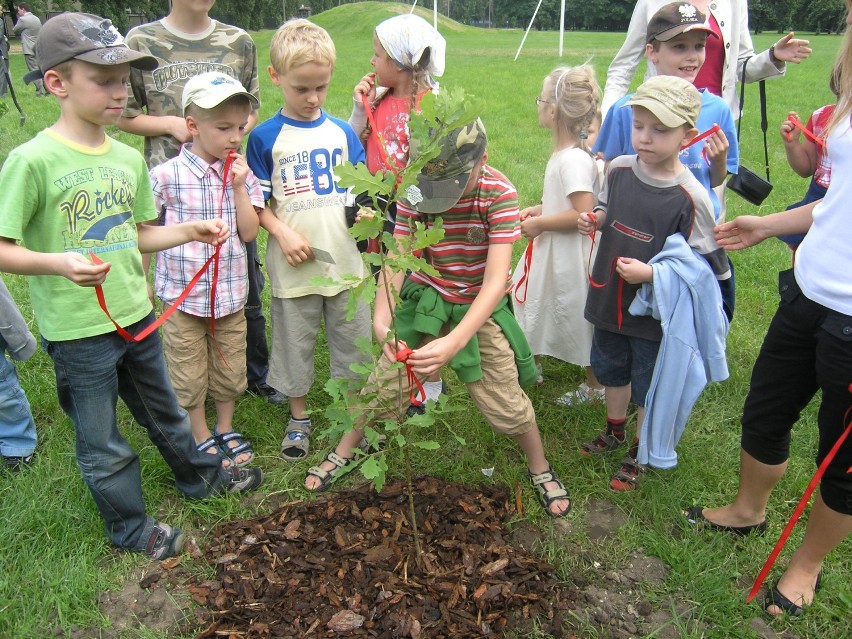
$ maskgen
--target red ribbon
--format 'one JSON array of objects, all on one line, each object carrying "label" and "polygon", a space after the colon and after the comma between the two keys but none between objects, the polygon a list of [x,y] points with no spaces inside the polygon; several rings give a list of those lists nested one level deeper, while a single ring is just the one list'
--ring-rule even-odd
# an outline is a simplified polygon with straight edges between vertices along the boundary
[{"label": "red ribbon", "polygon": [[[108,310],[102,286],[98,285],[94,286],[100,308],[115,326],[118,333],[128,342],[140,342],[161,326],[185,300],[212,263],[214,266],[211,292],[210,297],[211,319],[211,334],[220,356],[227,366],[227,362],[215,341],[215,296],[218,279],[219,262],[221,243],[192,278],[187,286],[174,303],[170,306],[150,325],[135,335],[131,334],[116,322]],[[223,203],[227,185],[228,176],[236,154],[232,151],[225,160],[223,170],[223,183],[219,201],[219,218],[224,216]],[[93,263],[97,265],[104,263],[95,253],[89,253],[90,257]]]},{"label": "red ribbon", "polygon": [[366,94],[362,93],[361,96],[362,103],[366,112],[371,131],[377,139],[381,155],[382,162],[387,170],[392,170],[396,167],[392,167],[390,160],[385,144],[377,127],[373,112],[372,106]]},{"label": "red ribbon", "polygon": [[[603,288],[609,284],[616,269],[618,257],[613,258],[610,267],[610,271],[606,282],[600,283],[594,281],[591,275],[592,267],[592,256],[596,241],[595,237],[597,230],[597,219],[594,213],[589,213],[594,227],[590,235],[591,241],[591,245],[588,263],[588,280],[591,287],[598,288]],[[622,325],[623,315],[623,289],[624,279],[618,276],[617,307],[617,325],[620,330]]]},{"label": "red ribbon", "polygon": [[[825,140],[816,136],[803,125],[799,119],[794,116],[790,116],[788,119],[794,127],[798,129],[804,134],[806,138],[810,140],[818,146],[824,152],[826,145]],[[787,141],[792,141],[792,131],[786,135]]]},{"label": "red ribbon", "polygon": [[[813,492],[836,454],[852,430],[852,422],[849,418],[852,406],[846,412],[843,419],[847,426],[818,468],[782,532],[777,542],[758,575],[746,600],[747,604],[755,597],[785,544],[794,527],[807,505]],[[852,472],[851,466],[848,472]]]},{"label": "red ribbon", "polygon": [[[514,291],[514,299],[520,304],[526,303],[529,280],[529,274],[532,261],[534,240],[530,239],[523,256],[523,273],[516,284]],[[523,285],[523,298],[522,300],[519,294]]]},{"label": "red ribbon", "polygon": [[[410,355],[414,352],[410,347],[405,347],[397,351],[396,356],[397,361],[405,364],[409,393],[410,403],[416,406],[422,405],[426,400],[426,395],[424,387],[413,371],[413,367],[408,362]],[[410,389],[415,386],[417,390],[416,394]],[[418,399],[421,395],[423,399]]]},{"label": "red ribbon", "polygon": [[680,147],[682,151],[689,147],[703,140],[721,130],[720,126],[718,124],[714,124],[711,128],[695,137],[688,143]]}]

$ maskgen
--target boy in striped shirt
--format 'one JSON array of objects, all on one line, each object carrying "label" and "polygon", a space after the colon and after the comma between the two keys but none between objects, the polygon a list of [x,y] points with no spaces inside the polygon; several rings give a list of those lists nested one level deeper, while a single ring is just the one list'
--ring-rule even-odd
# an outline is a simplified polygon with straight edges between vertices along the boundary
[{"label": "boy in striped shirt", "polygon": [[[426,378],[448,363],[456,372],[492,429],[515,439],[527,457],[529,476],[544,508],[553,516],[565,516],[572,505],[567,491],[554,474],[544,454],[533,408],[521,385],[535,382],[537,374],[531,351],[510,307],[509,294],[511,287],[510,269],[513,243],[520,237],[517,192],[503,174],[487,164],[486,133],[480,120],[452,131],[443,142],[441,153],[424,167],[415,186],[398,203],[395,237],[405,237],[418,221],[430,228],[440,216],[445,232],[443,239],[423,250],[423,256],[438,273],[382,273],[378,285],[388,284],[400,292],[401,304],[392,309],[387,295],[377,295],[373,321],[374,336],[383,344],[383,357],[369,384],[379,386],[378,406],[396,406],[396,415],[405,414],[410,391],[392,366],[400,349],[415,347],[407,362],[419,379]],[[311,490],[323,490],[348,469],[364,431],[360,428],[346,434],[320,465],[310,469],[304,486]],[[370,415],[370,424],[390,416],[378,408]],[[398,342],[392,340],[391,319],[395,314]]]}]

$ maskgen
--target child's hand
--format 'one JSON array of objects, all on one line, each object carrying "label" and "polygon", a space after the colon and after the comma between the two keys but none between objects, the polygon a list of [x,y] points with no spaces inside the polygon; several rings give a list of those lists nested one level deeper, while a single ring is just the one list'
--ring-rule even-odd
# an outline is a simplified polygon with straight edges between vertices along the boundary
[{"label": "child's hand", "polygon": [[455,356],[460,349],[452,335],[446,335],[421,346],[412,352],[408,360],[414,372],[421,377],[427,377],[437,372]]},{"label": "child's hand", "polygon": [[310,261],[315,259],[309,244],[305,238],[299,233],[288,227],[280,236],[276,235],[280,247],[290,266],[297,267],[303,262]]},{"label": "child's hand", "polygon": [[729,147],[729,141],[720,127],[716,132],[709,136],[705,140],[705,147],[707,154],[708,161],[712,163],[719,160],[726,161]]},{"label": "child's hand", "polygon": [[96,264],[92,263],[88,258],[78,253],[66,252],[54,254],[57,260],[57,272],[79,286],[93,287],[103,284],[111,267],[111,263],[103,262]]},{"label": "child's hand", "polygon": [[534,239],[542,233],[541,222],[541,216],[534,216],[521,221],[520,225],[522,234],[529,239]]},{"label": "child's hand", "polygon": [[583,212],[579,214],[578,225],[578,230],[581,234],[592,235],[597,229],[597,215],[593,212]]},{"label": "child's hand", "polygon": [[185,118],[174,116],[160,116],[166,118],[167,118],[166,127],[170,135],[180,142],[182,144],[191,141],[192,137],[187,127]]},{"label": "child's hand", "polygon": [[230,168],[231,172],[230,179],[234,188],[245,186],[247,176],[249,172],[249,168],[245,156],[233,151],[229,154],[233,156],[233,162]]},{"label": "child's hand", "polygon": [[797,113],[793,111],[789,111],[787,118],[780,126],[780,133],[783,140],[787,143],[799,142],[800,138],[800,135],[797,128],[792,123],[792,119],[800,120]]},{"label": "child's hand", "polygon": [[363,95],[366,95],[371,104],[375,99],[376,94],[375,83],[375,73],[368,73],[355,85],[353,92],[353,99],[358,103],[360,103]]},{"label": "child's hand", "polygon": [[362,220],[370,220],[377,216],[377,212],[371,208],[361,207],[357,213],[355,219],[356,223]]},{"label": "child's hand", "polygon": [[520,219],[523,223],[523,221],[530,217],[540,216],[542,213],[542,205],[539,204],[534,206],[525,208],[520,211]]},{"label": "child's hand", "polygon": [[191,239],[209,244],[212,246],[217,246],[225,242],[231,234],[230,229],[223,219],[212,219],[210,220],[200,220],[189,223],[190,227]]},{"label": "child's hand", "polygon": [[652,267],[645,263],[633,258],[625,257],[618,257],[616,264],[616,273],[620,276],[629,284],[639,284],[652,281],[653,274]]}]

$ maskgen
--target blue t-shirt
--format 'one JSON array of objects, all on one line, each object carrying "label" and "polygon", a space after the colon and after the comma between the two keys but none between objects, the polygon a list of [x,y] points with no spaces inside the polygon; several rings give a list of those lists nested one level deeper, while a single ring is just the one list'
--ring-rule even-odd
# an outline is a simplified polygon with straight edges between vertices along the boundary
[{"label": "blue t-shirt", "polygon": [[[618,100],[608,112],[604,121],[593,149],[595,153],[601,152],[606,162],[622,155],[630,155],[635,153],[631,142],[632,122],[632,107],[626,104],[632,98],[632,93]],[[734,174],[738,172],[739,152],[734,121],[731,111],[723,99],[703,89],[701,92],[702,104],[696,127],[701,134],[711,128],[714,124],[718,124],[728,139],[727,171]],[[680,152],[680,160],[693,174],[709,193],[714,209],[714,216],[718,220],[722,206],[711,186],[710,165],[703,152],[704,143],[699,142]]]}]

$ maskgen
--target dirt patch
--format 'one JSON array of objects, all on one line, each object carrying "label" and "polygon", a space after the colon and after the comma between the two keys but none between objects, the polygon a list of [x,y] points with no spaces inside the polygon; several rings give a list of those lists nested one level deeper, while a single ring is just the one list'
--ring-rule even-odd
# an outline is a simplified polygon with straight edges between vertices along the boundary
[{"label": "dirt patch", "polygon": [[[697,636],[711,629],[696,623],[689,603],[675,592],[652,602],[647,593],[660,592],[670,568],[661,561],[638,552],[621,561],[612,563],[604,549],[628,518],[611,502],[596,499],[584,505],[583,512],[555,521],[552,534],[524,521],[511,522],[515,501],[505,488],[461,486],[423,477],[416,484],[418,519],[425,559],[419,568],[414,554],[406,500],[400,483],[389,484],[380,495],[367,488],[336,492],[314,501],[281,504],[273,513],[220,526],[208,537],[204,554],[191,542],[188,555],[150,564],[119,591],[104,593],[98,603],[113,627],[106,629],[71,630],[72,639],[116,639],[142,626],[163,637],[195,632],[198,639],[226,635],[239,638],[308,637],[480,638],[521,636],[535,628],[558,639],[592,635],[618,639],[648,636],[676,639],[686,630]],[[550,536],[580,559],[580,565],[558,579],[554,567],[540,558],[542,545]],[[754,619],[750,629],[764,639],[795,639],[792,633],[778,634],[761,619]],[[198,569],[197,563],[215,567],[215,578],[202,580]],[[578,525],[589,543],[580,545],[570,533]]]}]

